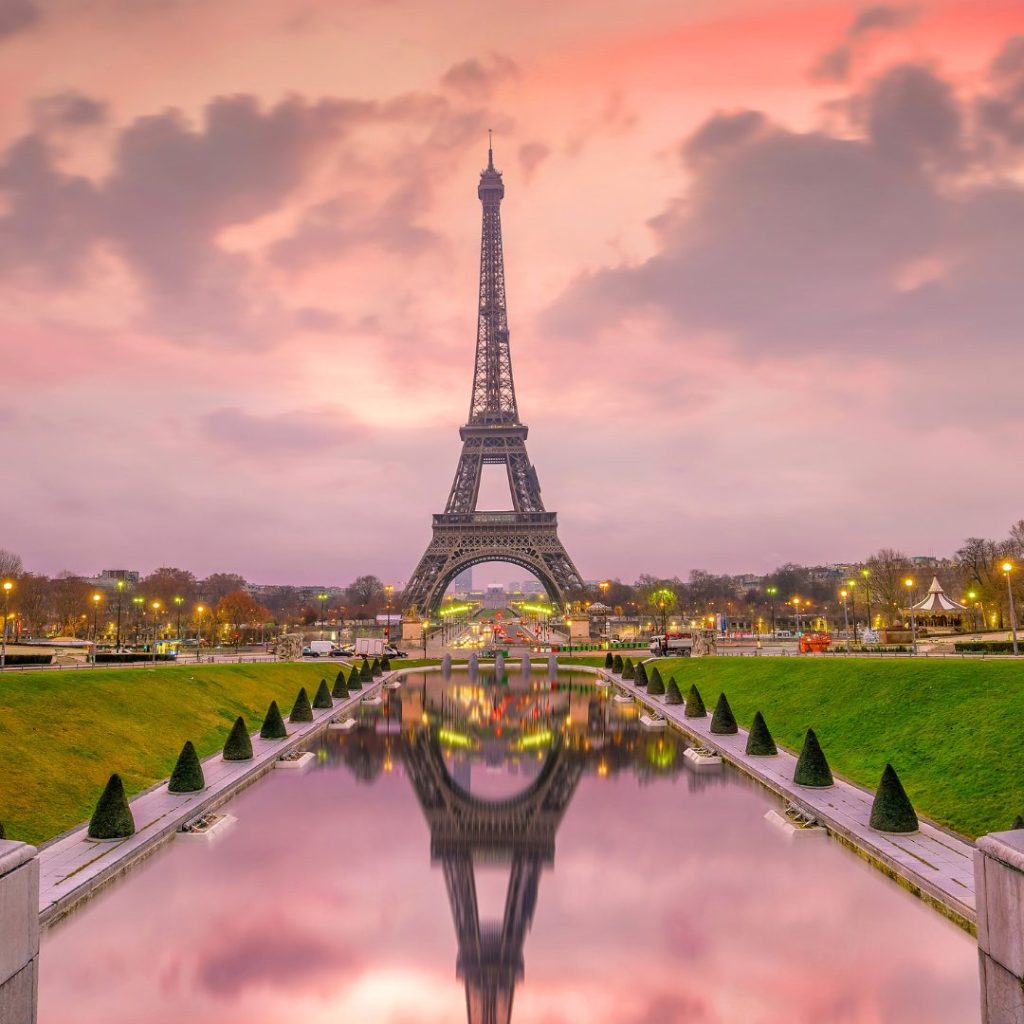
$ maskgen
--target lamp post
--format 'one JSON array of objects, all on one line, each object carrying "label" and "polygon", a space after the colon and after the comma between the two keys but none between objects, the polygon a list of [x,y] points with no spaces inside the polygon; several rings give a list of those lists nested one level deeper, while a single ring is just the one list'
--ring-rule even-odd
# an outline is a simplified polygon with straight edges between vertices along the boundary
[{"label": "lamp post", "polygon": [[391,605],[394,586],[388,583],[384,588],[386,593],[386,611],[385,634],[385,645],[390,647],[391,633]]},{"label": "lamp post", "polygon": [[984,624],[983,613],[980,612],[981,603],[977,601],[977,592],[972,590],[966,594],[966,597],[972,605],[972,616],[976,628],[979,633],[982,631]]},{"label": "lamp post", "polygon": [[857,642],[857,622],[855,598],[855,594],[856,580],[851,579],[847,581],[847,587],[849,591],[851,608],[850,609],[850,614],[853,624],[853,641]]},{"label": "lamp post", "polygon": [[598,584],[602,597],[602,604],[604,605],[603,614],[603,624],[602,628],[603,638],[605,641],[609,641],[608,632],[608,614],[607,595],[610,585],[610,581],[602,581]]},{"label": "lamp post", "polygon": [[322,640],[325,634],[326,616],[326,605],[329,595],[323,591],[317,594],[321,606],[320,613],[320,623],[321,625],[320,636]]},{"label": "lamp post", "polygon": [[141,596],[136,596],[132,598],[132,602],[135,607],[135,646],[138,647],[140,642],[141,624],[145,601],[145,598]]},{"label": "lamp post", "polygon": [[794,607],[795,611],[796,624],[798,636],[802,634],[802,625],[800,608],[801,604],[801,599],[798,597],[792,597],[791,602]]},{"label": "lamp post", "polygon": [[153,601],[151,606],[153,613],[153,626],[151,646],[151,660],[155,664],[156,654],[157,631],[158,625],[158,615],[161,608],[161,601]]},{"label": "lamp post", "polygon": [[916,612],[913,599],[913,595],[914,579],[908,578],[903,582],[908,589],[908,603],[911,616],[912,634],[912,655],[918,654],[917,642],[916,623]]},{"label": "lamp post", "polygon": [[567,614],[564,619],[566,627],[567,641],[567,652],[570,657],[572,652],[571,637],[571,617]]},{"label": "lamp post", "polygon": [[197,662],[201,661],[201,639],[202,617],[205,607],[201,604],[196,607],[196,638]]},{"label": "lamp post", "polygon": [[766,591],[770,599],[771,609],[771,629],[772,639],[776,638],[775,598],[779,589],[775,586],[767,586]]},{"label": "lamp post", "polygon": [[14,585],[9,579],[3,583],[4,599],[4,610],[2,639],[0,639],[0,671],[5,670],[6,660],[6,653],[8,626],[10,593]]},{"label": "lamp post", "polygon": [[122,599],[125,586],[125,581],[119,578],[116,583],[117,601],[115,651],[120,654],[121,646],[121,627]]},{"label": "lamp post", "polygon": [[176,606],[176,639],[180,647],[181,637],[181,609],[184,602],[184,598],[180,596],[174,596],[173,601]]},{"label": "lamp post", "polygon": [[861,570],[861,575],[864,580],[867,621],[867,625],[869,629],[873,629],[870,599],[870,587],[869,583],[870,571],[866,568]]},{"label": "lamp post", "polygon": [[93,610],[93,622],[92,637],[93,641],[92,654],[92,662],[94,666],[97,662],[96,656],[97,652],[98,634],[98,611],[99,605],[102,599],[102,595],[98,593],[92,594]]},{"label": "lamp post", "polygon": [[427,631],[430,624],[428,620],[423,620],[422,625],[422,641],[424,660],[427,656],[427,652],[428,636]]},{"label": "lamp post", "polygon": [[849,616],[847,599],[849,595],[849,591],[845,589],[840,591],[840,595],[843,601],[844,619],[844,626],[846,637],[846,655],[850,654]]},{"label": "lamp post", "polygon": [[1010,578],[1010,574],[1014,568],[1013,563],[1006,561],[1002,564],[1001,568],[1006,578],[1007,585],[1012,641],[1012,647],[1013,655],[1017,656],[1019,653],[1014,598]]}]

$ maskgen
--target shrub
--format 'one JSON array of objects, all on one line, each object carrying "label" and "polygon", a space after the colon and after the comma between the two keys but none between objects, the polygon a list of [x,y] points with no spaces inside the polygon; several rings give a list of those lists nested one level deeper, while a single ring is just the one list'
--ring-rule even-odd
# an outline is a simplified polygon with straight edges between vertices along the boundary
[{"label": "shrub", "polygon": [[111,775],[98,801],[88,827],[88,837],[95,839],[104,839],[127,838],[135,833],[135,824],[120,776],[116,773]]},{"label": "shrub", "polygon": [[386,656],[381,659],[380,665],[382,672],[387,672],[391,671],[390,659]]},{"label": "shrub", "polygon": [[738,727],[730,706],[724,693],[720,693],[712,719],[709,731],[714,734],[734,734],[738,732]]},{"label": "shrub", "polygon": [[634,669],[633,677],[635,685],[642,688],[647,687],[649,682],[647,674],[646,668],[643,662],[638,662]]},{"label": "shrub", "polygon": [[614,669],[614,659],[611,651],[607,651],[604,666],[605,669]]},{"label": "shrub", "polygon": [[829,765],[813,729],[808,729],[805,738],[804,744],[798,759],[793,781],[798,785],[807,787],[824,788],[832,786],[834,782]]},{"label": "shrub", "polygon": [[371,682],[373,677],[371,666],[365,657],[364,657],[360,667],[360,678],[362,682]]},{"label": "shrub", "polygon": [[223,754],[224,760],[235,761],[253,759],[253,750],[250,736],[243,718],[239,716],[236,720],[225,743]]},{"label": "shrub", "polygon": [[674,677],[670,677],[666,687],[665,702],[666,705],[679,705],[683,704],[683,698]]},{"label": "shrub", "polygon": [[992,653],[1013,654],[1013,641],[991,641],[958,642],[954,643],[954,650],[958,653]]},{"label": "shrub", "polygon": [[362,674],[360,668],[353,666],[348,680],[348,688],[350,691],[355,690],[360,690],[362,687]]},{"label": "shrub", "polygon": [[873,802],[869,824],[871,828],[877,831],[889,833],[911,833],[919,830],[918,818],[898,776],[891,764],[887,763],[884,769],[881,780]]},{"label": "shrub", "polygon": [[623,667],[622,676],[623,679],[632,680],[635,674],[633,663],[631,658],[627,658],[624,663]]},{"label": "shrub", "polygon": [[287,730],[275,699],[269,707],[260,731],[260,737],[264,739],[276,740],[286,738]]},{"label": "shrub", "polygon": [[1010,830],[1024,829],[1024,817],[1018,814],[1015,818],[1013,823]]},{"label": "shrub", "polygon": [[658,696],[665,694],[665,684],[658,668],[655,666],[652,670],[649,681],[648,688],[648,694]]},{"label": "shrub", "polygon": [[623,660],[620,654],[615,654],[613,661],[613,673],[621,675],[623,671]]},{"label": "shrub", "polygon": [[333,705],[333,701],[325,679],[321,679],[320,683],[313,702],[313,707],[319,709],[330,709]]},{"label": "shrub", "polygon": [[694,683],[689,690],[685,703],[685,717],[693,718],[706,717],[707,713],[702,697]]},{"label": "shrub", "polygon": [[761,712],[757,710],[749,733],[745,751],[747,755],[760,756],[775,756],[778,752],[775,742],[766,724]]},{"label": "shrub", "polygon": [[289,721],[293,723],[313,721],[312,708],[309,701],[306,689],[302,687],[297,696],[289,717]]},{"label": "shrub", "polygon": [[2,822],[0,822],[0,841],[6,840],[6,832]]},{"label": "shrub", "polygon": [[382,676],[382,671],[380,663],[378,659],[374,657],[371,667],[371,677],[376,678]]},{"label": "shrub", "polygon": [[172,793],[183,793],[198,792],[205,788],[205,779],[201,764],[193,744],[189,739],[184,745],[180,753],[168,784],[168,790]]},{"label": "shrub", "polygon": [[337,675],[332,692],[332,696],[336,699],[345,699],[349,696],[345,678],[344,671],[340,670]]}]

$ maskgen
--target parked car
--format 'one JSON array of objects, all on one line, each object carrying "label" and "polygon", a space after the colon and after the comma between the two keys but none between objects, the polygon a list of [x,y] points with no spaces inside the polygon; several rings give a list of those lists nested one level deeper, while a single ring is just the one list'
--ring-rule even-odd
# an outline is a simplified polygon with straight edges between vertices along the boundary
[{"label": "parked car", "polygon": [[391,645],[383,647],[383,655],[389,658],[404,658],[408,657],[407,652],[401,651]]}]

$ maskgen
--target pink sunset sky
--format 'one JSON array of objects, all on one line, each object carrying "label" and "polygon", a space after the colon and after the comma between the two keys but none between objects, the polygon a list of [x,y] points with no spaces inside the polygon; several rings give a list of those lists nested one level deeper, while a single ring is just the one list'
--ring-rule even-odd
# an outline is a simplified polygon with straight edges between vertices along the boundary
[{"label": "pink sunset sky", "polygon": [[0,0],[0,355],[3,367],[4,494],[0,541],[36,572],[177,564],[201,574],[234,570],[257,582],[344,583],[363,571],[403,581],[417,562],[450,486],[468,407],[475,331],[480,209],[475,190],[490,127],[506,187],[503,216],[513,358],[519,403],[547,504],[584,578],[767,570],[789,559],[809,563],[861,558],[883,545],[947,555],[968,535],[1001,536],[1024,513],[1020,475],[1024,318],[1024,10],[1019,3],[978,0],[863,6],[837,0],[527,0],[505,5],[399,0]]}]

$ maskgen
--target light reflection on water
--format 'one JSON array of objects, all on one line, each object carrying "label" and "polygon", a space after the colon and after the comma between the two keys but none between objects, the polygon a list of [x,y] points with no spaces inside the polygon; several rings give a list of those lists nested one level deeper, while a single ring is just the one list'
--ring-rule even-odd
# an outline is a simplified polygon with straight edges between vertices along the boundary
[{"label": "light reflection on water", "polygon": [[198,1024],[354,1021],[360,1024],[433,1024],[494,1019],[525,1024],[889,1024],[978,1020],[977,956],[972,939],[830,841],[786,842],[762,820],[771,798],[731,773],[697,775],[686,767],[679,738],[640,730],[634,711],[563,675],[553,691],[543,679],[502,685],[412,674],[381,708],[363,708],[357,731],[325,735],[309,773],[275,772],[234,799],[228,809],[239,821],[220,841],[177,840],[43,937],[39,1022]]}]

